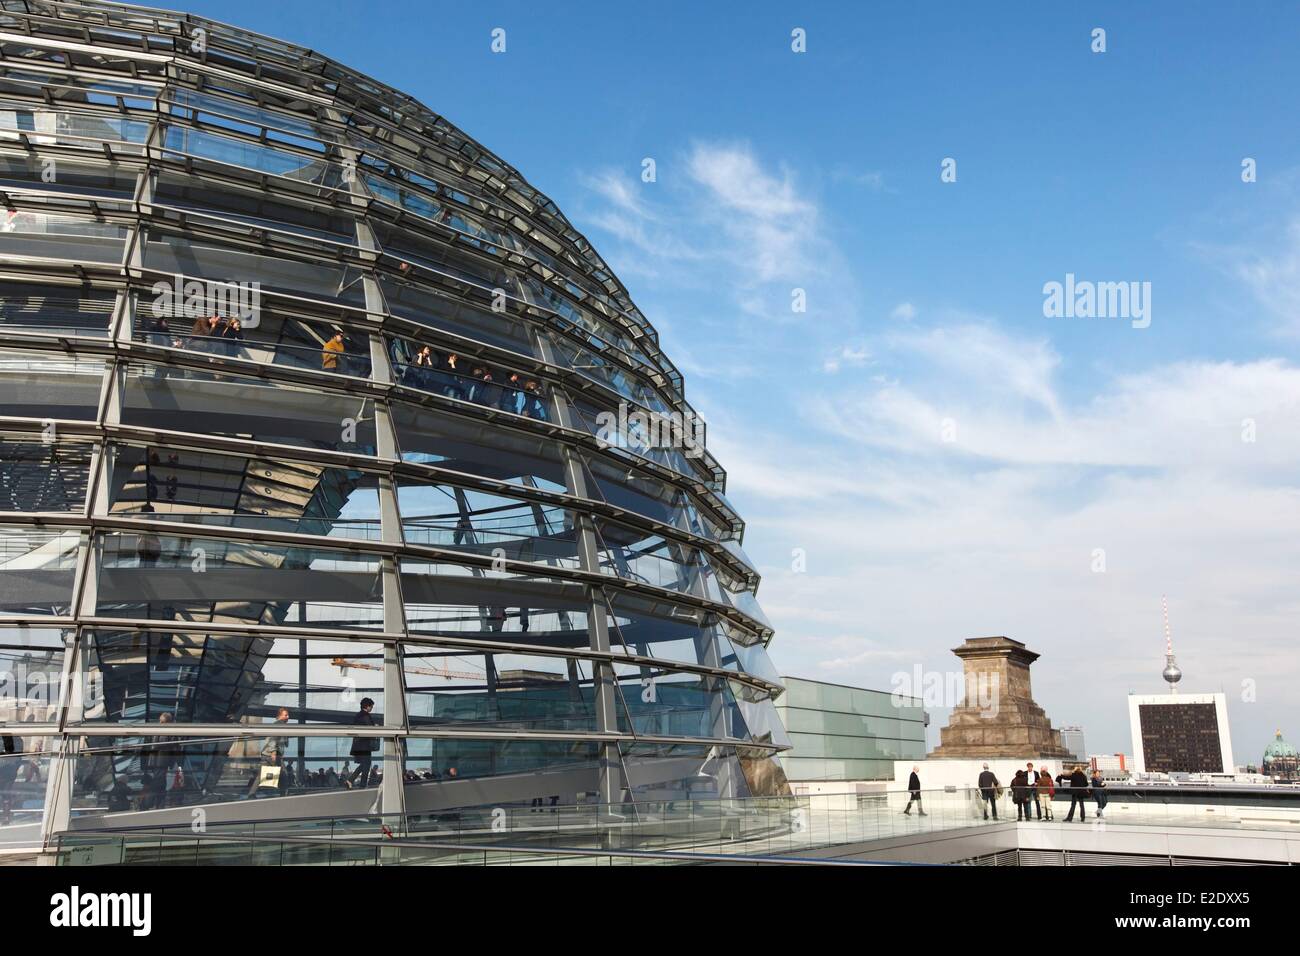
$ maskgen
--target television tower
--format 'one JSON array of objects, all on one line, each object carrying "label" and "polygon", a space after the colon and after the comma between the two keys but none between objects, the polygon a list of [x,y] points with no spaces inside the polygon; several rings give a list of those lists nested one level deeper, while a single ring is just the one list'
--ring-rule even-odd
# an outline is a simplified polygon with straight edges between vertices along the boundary
[{"label": "television tower", "polygon": [[1181,669],[1177,666],[1172,648],[1172,642],[1167,603],[1167,599],[1162,595],[1162,606],[1166,644],[1166,651],[1165,656],[1166,664],[1161,676],[1170,684],[1170,693],[1177,694],[1176,684],[1181,680],[1182,674]]}]

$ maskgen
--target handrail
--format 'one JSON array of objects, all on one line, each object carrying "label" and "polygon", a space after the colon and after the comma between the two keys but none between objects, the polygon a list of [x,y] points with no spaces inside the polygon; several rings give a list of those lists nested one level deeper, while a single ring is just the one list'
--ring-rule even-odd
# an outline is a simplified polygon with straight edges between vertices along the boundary
[{"label": "handrail", "polygon": [[[540,856],[618,857],[675,860],[684,862],[757,863],[777,865],[858,866],[924,866],[939,865],[908,862],[808,858],[760,855],[654,850],[614,849],[597,849],[577,847],[549,847],[508,844],[481,846],[394,838],[389,840],[348,840],[345,844],[332,840],[315,840],[304,837],[261,837],[242,835],[229,835],[220,838],[221,842],[272,845],[288,844],[335,847],[340,846],[382,849],[447,850],[460,854],[520,854]],[[187,836],[180,834],[157,834],[160,840],[200,843],[213,840],[209,836],[191,833]],[[93,844],[95,837],[64,833],[57,836],[57,852],[68,852],[64,845],[66,840],[85,840],[86,844]]]}]

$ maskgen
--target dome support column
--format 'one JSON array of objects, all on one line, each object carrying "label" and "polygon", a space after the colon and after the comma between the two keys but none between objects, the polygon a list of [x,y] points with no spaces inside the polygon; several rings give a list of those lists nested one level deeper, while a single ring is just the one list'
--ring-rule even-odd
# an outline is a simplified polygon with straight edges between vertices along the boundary
[{"label": "dome support column", "polygon": [[[617,712],[617,693],[613,664],[603,660],[592,662],[597,732],[615,734],[619,732]],[[609,815],[614,815],[622,801],[624,786],[621,756],[617,742],[611,741],[600,744],[598,801]],[[604,590],[590,585],[586,590],[589,643],[591,650],[607,654],[610,650],[609,631]],[[600,573],[599,552],[594,524],[589,514],[579,513],[575,522],[580,563],[584,571]],[[582,460],[572,448],[566,445],[562,448],[566,485],[570,493],[586,498],[591,497]],[[552,389],[557,419],[562,428],[575,428],[566,397],[562,392]],[[534,338],[543,360],[556,365],[549,341],[534,329]]]}]

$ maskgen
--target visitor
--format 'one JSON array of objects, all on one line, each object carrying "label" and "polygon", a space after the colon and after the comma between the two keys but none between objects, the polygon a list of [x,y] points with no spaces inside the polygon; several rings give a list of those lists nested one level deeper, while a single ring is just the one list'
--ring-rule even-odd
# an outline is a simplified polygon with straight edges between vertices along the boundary
[{"label": "visitor", "polygon": [[1081,765],[1074,768],[1069,778],[1068,786],[1070,791],[1071,803],[1065,822],[1072,822],[1076,805],[1080,814],[1080,822],[1084,821],[1086,815],[1085,808],[1089,781],[1083,770]]},{"label": "visitor", "polygon": [[[373,754],[379,747],[379,739],[374,737],[355,737],[350,752],[357,762],[357,769],[355,773],[357,787],[366,788],[370,782]],[[365,726],[373,726],[375,722],[372,713],[374,700],[366,696],[360,703],[359,710],[352,720],[354,724]]]},{"label": "visitor", "polygon": [[534,380],[527,380],[524,385],[524,395],[523,415],[545,421],[546,417],[545,408],[541,400],[541,390],[539,384]]},{"label": "visitor", "polygon": [[1035,770],[1032,762],[1028,762],[1026,766],[1027,787],[1026,818],[1028,818],[1029,802],[1034,805],[1037,819],[1042,820],[1042,809],[1039,801],[1037,784],[1040,776]]},{"label": "visitor", "polygon": [[1096,805],[1096,811],[1098,819],[1103,818],[1105,808],[1108,802],[1108,796],[1104,779],[1100,770],[1099,769],[1092,771],[1091,782],[1092,792]]},{"label": "visitor", "polygon": [[1052,803],[1055,793],[1055,788],[1052,776],[1045,766],[1038,776],[1037,791],[1044,819],[1051,822],[1054,818]]},{"label": "visitor", "polygon": [[214,313],[210,316],[196,318],[191,328],[189,347],[191,351],[204,352],[212,351],[210,347],[212,339],[215,335],[220,323],[220,316]]},{"label": "visitor", "polygon": [[918,815],[923,816],[927,815],[923,808],[921,792],[921,784],[919,776],[919,766],[914,765],[908,782],[909,799],[903,815],[910,815],[911,806],[914,801],[918,807]]},{"label": "visitor", "polygon": [[520,414],[520,407],[519,403],[522,392],[522,383],[518,373],[510,373],[506,385],[502,389],[502,396],[500,406],[502,410],[516,414]]},{"label": "visitor", "polygon": [[345,353],[344,337],[342,332],[336,332],[324,345],[322,351],[322,370],[338,374],[341,370],[341,360]]},{"label": "visitor", "polygon": [[220,339],[221,350],[226,357],[235,358],[241,357],[242,347],[245,338],[239,318],[233,316],[221,324],[217,332]]},{"label": "visitor", "polygon": [[259,788],[263,785],[263,778],[266,778],[265,787],[279,789],[281,785],[280,776],[284,753],[288,743],[287,737],[281,736],[275,729],[275,725],[286,725],[289,720],[289,710],[281,706],[278,711],[272,734],[266,737],[260,752],[261,765],[251,781],[247,795],[250,799],[255,797]]},{"label": "visitor", "polygon": [[989,819],[989,814],[991,809],[993,819],[997,820],[997,801],[1001,786],[995,774],[990,771],[988,763],[984,763],[978,779],[978,785],[984,808],[984,819]]},{"label": "visitor", "polygon": [[1018,823],[1023,818],[1028,818],[1027,794],[1026,790],[1027,784],[1027,775],[1024,769],[1016,770],[1011,782],[1012,799],[1016,809]]},{"label": "visitor", "polygon": [[416,387],[429,392],[433,389],[435,381],[435,361],[433,352],[430,346],[424,345],[415,355],[415,370],[412,384]]},{"label": "visitor", "polygon": [[464,400],[466,396],[462,381],[463,373],[458,367],[459,356],[455,353],[448,353],[443,369],[446,379],[446,383],[444,387],[444,394],[450,398]]}]

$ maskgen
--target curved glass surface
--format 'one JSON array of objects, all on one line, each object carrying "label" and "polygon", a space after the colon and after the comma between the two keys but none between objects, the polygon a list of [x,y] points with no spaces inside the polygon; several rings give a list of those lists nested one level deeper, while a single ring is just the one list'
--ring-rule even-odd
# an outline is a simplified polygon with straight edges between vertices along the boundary
[{"label": "curved glass surface", "polygon": [[[601,419],[620,408],[694,422],[679,375],[618,279],[555,205],[503,160],[411,98],[309,51],[205,19],[94,1],[72,5],[6,4],[6,54],[0,64],[0,190],[8,201],[0,232],[0,730],[15,743],[0,758],[0,846],[17,820],[50,834],[71,825],[147,825],[193,807],[220,804],[231,819],[365,813],[456,813],[458,808],[750,796],[748,766],[789,746],[770,705],[781,684],[763,649],[772,632],[753,599],[758,576],[736,543],[744,527],[720,492],[726,476],[705,449],[657,443],[635,421],[602,446]],[[175,42],[201,24],[208,37],[205,57]],[[54,176],[22,154],[57,151]]]}]

